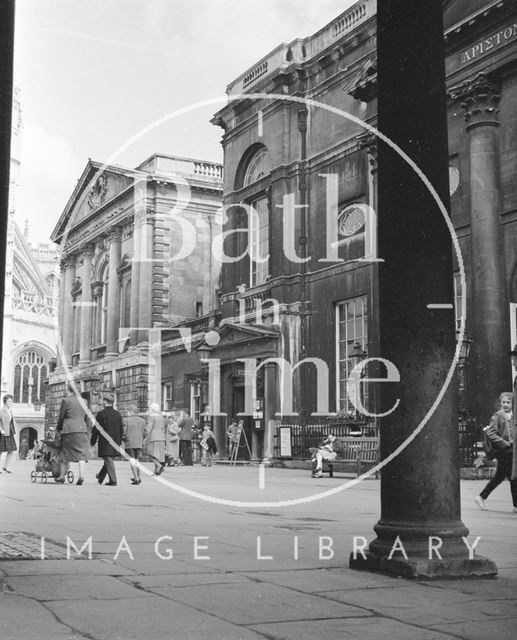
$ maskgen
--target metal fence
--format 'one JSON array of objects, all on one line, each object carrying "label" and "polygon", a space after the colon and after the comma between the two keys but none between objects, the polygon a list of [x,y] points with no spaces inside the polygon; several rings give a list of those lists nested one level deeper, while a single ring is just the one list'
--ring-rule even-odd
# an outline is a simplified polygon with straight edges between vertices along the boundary
[{"label": "metal fence", "polygon": [[[299,418],[287,419],[285,418],[279,423],[279,427],[291,427],[291,458],[306,459],[311,457],[309,449],[317,446],[331,433],[338,437],[355,436],[374,437],[379,435],[378,428],[375,423],[360,421],[333,422],[329,421],[316,422],[309,419],[304,420]],[[471,466],[482,447],[482,426],[474,418],[460,418],[458,424],[460,466]],[[277,429],[274,444],[274,458],[280,457],[280,440]]]}]

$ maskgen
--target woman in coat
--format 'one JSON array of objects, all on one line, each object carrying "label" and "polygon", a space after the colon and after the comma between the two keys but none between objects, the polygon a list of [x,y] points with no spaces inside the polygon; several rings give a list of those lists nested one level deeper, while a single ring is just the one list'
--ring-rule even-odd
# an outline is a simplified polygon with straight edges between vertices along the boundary
[{"label": "woman in coat", "polygon": [[85,463],[89,455],[89,438],[86,417],[86,406],[84,400],[80,400],[75,394],[75,388],[70,382],[67,386],[67,396],[62,402],[56,429],[61,434],[61,451],[60,476],[56,478],[56,482],[61,483],[65,483],[65,476],[70,462],[78,462],[79,470],[79,477],[76,483],[78,485],[82,485],[84,481],[84,475]]},{"label": "woman in coat", "polygon": [[14,436],[15,434],[15,422],[12,412],[13,396],[8,394],[3,397],[3,405],[0,411],[0,461],[5,452],[5,460],[3,464],[3,471],[10,474],[9,465],[12,457],[17,448]]},{"label": "woman in coat", "polygon": [[160,408],[158,404],[154,403],[149,406],[149,416],[146,428],[146,433],[145,440],[147,444],[147,453],[154,463],[155,467],[155,475],[160,475],[165,467],[165,456],[166,432],[165,421],[160,412]]}]

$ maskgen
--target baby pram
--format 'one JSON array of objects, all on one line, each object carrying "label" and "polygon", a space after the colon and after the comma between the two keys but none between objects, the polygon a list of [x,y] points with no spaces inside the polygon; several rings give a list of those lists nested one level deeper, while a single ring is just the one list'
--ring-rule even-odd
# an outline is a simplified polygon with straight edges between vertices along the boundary
[{"label": "baby pram", "polygon": [[[45,483],[53,477],[55,481],[59,477],[62,458],[60,440],[44,439],[35,458],[35,468],[31,473],[31,480],[34,484],[39,477],[41,483]],[[67,470],[65,477],[69,483],[73,483],[74,479],[74,475],[71,470]]]}]

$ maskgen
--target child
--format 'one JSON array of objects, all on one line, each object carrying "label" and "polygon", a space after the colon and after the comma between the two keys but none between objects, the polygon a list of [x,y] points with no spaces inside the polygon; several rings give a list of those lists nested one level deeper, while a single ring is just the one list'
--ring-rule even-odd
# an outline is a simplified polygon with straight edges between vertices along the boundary
[{"label": "child", "polygon": [[513,504],[513,512],[517,514],[517,478],[512,479],[512,464],[514,440],[514,425],[512,409],[513,394],[509,392],[505,392],[500,395],[500,403],[501,409],[492,416],[487,432],[488,437],[491,441],[496,452],[495,457],[497,460],[497,470],[494,478],[490,480],[483,490],[475,499],[477,506],[483,510],[487,509],[485,502],[493,490],[507,478],[510,482],[510,486]]},{"label": "child", "polygon": [[202,450],[202,456],[201,465],[211,467],[214,454],[217,453],[217,446],[216,446],[214,434],[210,428],[210,426],[207,422],[204,426],[200,443]]}]

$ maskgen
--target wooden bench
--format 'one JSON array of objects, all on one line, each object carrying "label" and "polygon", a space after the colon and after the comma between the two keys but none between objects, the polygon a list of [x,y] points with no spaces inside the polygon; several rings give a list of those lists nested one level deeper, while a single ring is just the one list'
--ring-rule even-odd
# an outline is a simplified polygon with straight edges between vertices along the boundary
[{"label": "wooden bench", "polygon": [[[363,466],[371,467],[376,465],[379,459],[379,437],[344,437],[339,439],[344,445],[344,449],[335,460],[323,460],[323,466],[322,470],[329,473],[329,477],[333,478],[334,470],[343,471],[348,470],[350,463],[355,463],[355,471],[358,477],[363,471]],[[379,475],[376,472],[375,477]]]}]

